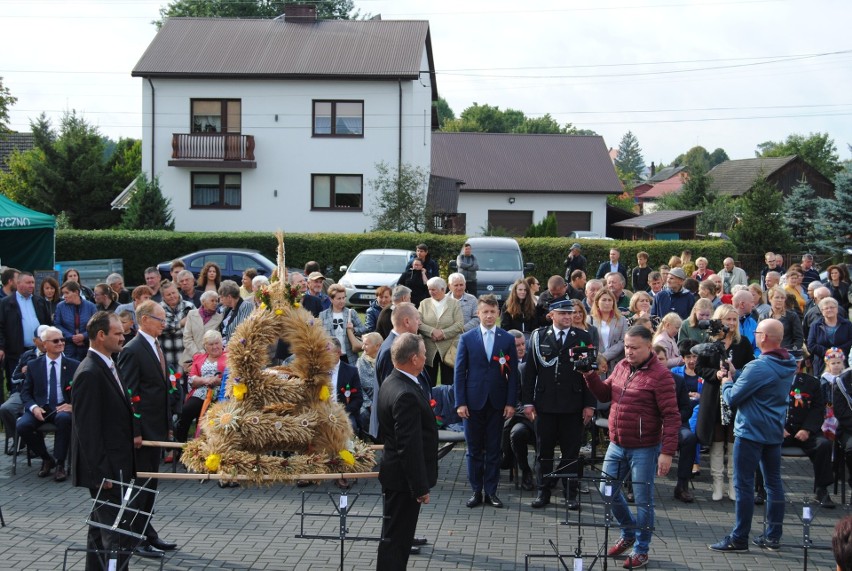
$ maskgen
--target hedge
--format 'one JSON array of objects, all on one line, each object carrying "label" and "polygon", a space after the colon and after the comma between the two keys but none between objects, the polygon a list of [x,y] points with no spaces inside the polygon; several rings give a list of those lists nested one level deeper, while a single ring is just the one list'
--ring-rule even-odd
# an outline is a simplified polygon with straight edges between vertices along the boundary
[{"label": "hedge", "polygon": [[[192,233],[160,231],[99,230],[93,231],[61,230],[56,232],[56,257],[57,261],[109,258],[123,258],[126,284],[133,285],[141,283],[145,268],[206,248],[247,248],[257,250],[275,261],[277,243],[273,234],[266,232],[244,232],[234,233],[218,232]],[[340,278],[339,267],[350,263],[361,250],[373,248],[392,248],[413,249],[419,242],[428,244],[432,255],[444,269],[449,261],[455,259],[465,240],[465,236],[377,232],[358,234],[287,234],[285,240],[287,266],[302,267],[308,261],[317,259],[331,278]],[[621,251],[621,259],[630,267],[636,265],[636,253],[643,250],[649,254],[652,268],[668,262],[669,258],[687,248],[693,250],[693,259],[702,255],[708,259],[710,269],[721,269],[723,258],[735,255],[734,247],[730,241],[630,241],[582,240],[583,254],[587,257],[589,273],[594,273],[600,263],[608,259],[609,248],[615,247]],[[544,282],[553,274],[564,275],[563,261],[573,240],[565,238],[517,238],[526,262],[535,262],[535,275]]]}]

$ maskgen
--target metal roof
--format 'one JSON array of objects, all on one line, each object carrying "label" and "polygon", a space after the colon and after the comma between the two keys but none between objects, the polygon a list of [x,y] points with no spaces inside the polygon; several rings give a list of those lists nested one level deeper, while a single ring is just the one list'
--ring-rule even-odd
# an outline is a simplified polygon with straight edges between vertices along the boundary
[{"label": "metal roof", "polygon": [[680,191],[686,181],[687,173],[683,172],[655,184],[648,190],[637,197],[642,200],[655,200],[667,194]]},{"label": "metal roof", "polygon": [[646,229],[654,227],[699,215],[703,211],[693,211],[669,210],[667,211],[659,211],[614,223],[612,226],[627,228],[633,228]]},{"label": "metal roof", "polygon": [[458,207],[459,189],[463,182],[452,178],[430,175],[429,184],[427,195],[427,203],[434,213],[439,214],[453,214],[458,212]]},{"label": "metal roof", "polygon": [[9,133],[0,133],[0,171],[9,172],[7,161],[14,151],[24,152],[33,149],[35,145],[34,141],[34,137],[32,133],[27,133],[11,132]]},{"label": "metal roof", "polygon": [[790,162],[796,159],[796,155],[791,156],[767,158],[756,158],[726,161],[714,167],[708,174],[712,179],[712,187],[722,194],[736,196],[742,196],[752,187],[759,176],[770,177],[770,175]]},{"label": "metal roof", "polygon": [[432,133],[432,174],[464,181],[461,192],[484,192],[491,191],[543,193],[580,193],[615,194],[623,192],[602,136],[446,132]]},{"label": "metal roof", "polygon": [[645,182],[652,183],[656,183],[661,182],[670,178],[684,170],[686,168],[683,166],[670,166],[659,170],[652,176],[648,178]]},{"label": "metal roof", "polygon": [[[422,72],[434,72],[428,21],[365,20],[322,20],[311,22],[288,22],[282,19],[271,20],[224,18],[168,18],[132,71],[133,77],[281,78],[319,78],[417,79]],[[430,69],[422,70],[421,63],[424,46],[427,50]]]}]

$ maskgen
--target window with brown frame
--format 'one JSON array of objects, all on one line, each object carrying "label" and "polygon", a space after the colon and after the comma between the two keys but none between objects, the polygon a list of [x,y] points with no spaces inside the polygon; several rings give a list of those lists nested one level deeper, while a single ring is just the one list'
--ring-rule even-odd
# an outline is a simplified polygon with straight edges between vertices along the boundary
[{"label": "window with brown frame", "polygon": [[314,100],[313,105],[313,135],[321,137],[364,137],[364,101],[326,101]]},{"label": "window with brown frame", "polygon": [[241,133],[241,100],[224,100],[192,99],[191,104],[191,133]]},{"label": "window with brown frame", "polygon": [[356,175],[313,174],[312,179],[312,210],[362,210],[363,198],[363,175]]},{"label": "window with brown frame", "polygon": [[241,173],[192,173],[191,202],[191,209],[241,209]]}]

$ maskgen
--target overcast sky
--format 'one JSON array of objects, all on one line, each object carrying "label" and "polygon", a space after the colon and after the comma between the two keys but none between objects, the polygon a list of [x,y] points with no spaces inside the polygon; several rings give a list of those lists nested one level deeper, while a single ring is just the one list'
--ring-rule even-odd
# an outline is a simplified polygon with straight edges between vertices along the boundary
[{"label": "overcast sky", "polygon": [[[427,19],[430,23],[439,91],[457,114],[474,102],[514,108],[533,116],[550,113],[557,121],[595,130],[614,148],[628,129],[637,136],[646,162],[667,162],[694,145],[724,148],[732,158],[752,158],[757,144],[767,140],[783,140],[790,133],[828,132],[836,142],[841,159],[849,159],[852,140],[852,44],[848,31],[852,7],[850,0],[543,0],[538,2],[491,0],[356,0],[356,8],[389,19]],[[64,110],[76,109],[108,136],[141,138],[141,79],[130,78],[130,72],[157,31],[152,24],[164,2],[141,0],[68,1],[64,0],[0,0],[0,75],[18,102],[11,110],[11,128],[24,132],[42,110],[55,121]]]}]

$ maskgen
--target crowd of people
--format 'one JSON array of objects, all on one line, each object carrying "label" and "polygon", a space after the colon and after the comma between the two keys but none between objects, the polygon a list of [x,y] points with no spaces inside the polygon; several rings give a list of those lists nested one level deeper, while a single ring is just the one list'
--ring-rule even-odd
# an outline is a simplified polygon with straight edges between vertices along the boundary
[{"label": "crowd of people", "polygon": [[[394,287],[380,287],[364,315],[346,306],[346,289],[326,278],[315,261],[285,278],[304,293],[301,303],[325,329],[341,359],[332,374],[334,395],[346,409],[356,435],[384,442],[378,406],[381,384],[394,372],[393,343],[409,333],[422,339],[423,364],[412,341],[406,349],[406,372],[432,400],[444,403],[441,426],[459,425],[466,434],[470,509],[483,504],[503,508],[497,489],[501,467],[516,469],[523,488],[537,491],[532,508],[550,505],[555,484],[561,479],[568,508],[576,509],[591,418],[608,414],[610,443],[602,468],[625,485],[615,492],[615,516],[625,529],[609,555],[632,551],[624,565],[638,568],[647,564],[653,515],[653,479],[668,472],[673,455],[678,457],[675,499],[687,503],[695,501],[688,480],[702,473],[702,459],[708,458],[712,499],[737,501],[737,525],[731,535],[710,548],[725,551],[747,550],[749,507],[768,502],[768,516],[778,519],[780,446],[799,446],[813,461],[815,499],[826,509],[835,506],[827,490],[835,481],[831,440],[839,439],[852,472],[852,377],[846,366],[852,343],[850,279],[845,265],[831,265],[823,283],[809,254],[785,268],[774,252],[765,254],[766,267],[752,280],[728,257],[715,272],[706,258],[685,251],[655,269],[642,251],[630,269],[614,247],[589,279],[581,244],[574,243],[565,261],[565,275],[549,276],[545,290],[533,275],[513,283],[506,300],[476,295],[477,253],[466,243],[455,263],[459,271],[442,278],[426,244],[421,244]],[[247,268],[240,283],[222,279],[218,265],[208,262],[197,278],[177,259],[166,281],[153,266],[144,271],[144,284],[128,291],[117,273],[91,289],[81,284],[78,271],[69,268],[61,281],[45,278],[36,294],[33,274],[8,267],[0,271],[0,350],[8,395],[0,410],[8,441],[16,433],[43,462],[37,476],[65,480],[73,402],[70,381],[92,346],[90,323],[98,316],[99,347],[110,346],[111,313],[120,325],[126,350],[111,356],[135,403],[134,437],[185,442],[213,399],[226,398],[227,344],[236,329],[261,303],[259,293],[270,280]],[[772,397],[754,388],[758,365],[780,377]],[[55,450],[50,454],[37,427],[46,421],[56,425]],[[755,541],[761,548],[778,548],[780,525]],[[148,526],[147,550],[174,548]],[[270,361],[293,358],[284,342],[270,349]],[[143,454],[145,470],[156,471],[161,458]],[[156,377],[164,386],[151,389],[141,376]],[[412,537],[406,552],[417,549],[426,539]],[[535,462],[530,466],[526,450],[533,445]],[[636,501],[637,514],[631,515],[627,501]],[[554,462],[557,445],[563,457]]]}]

